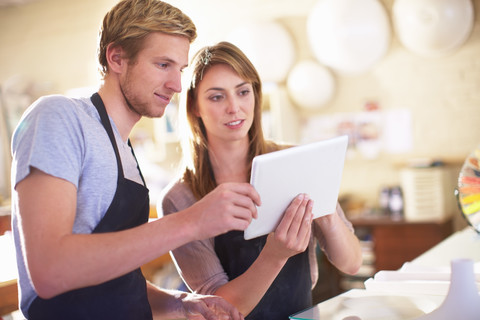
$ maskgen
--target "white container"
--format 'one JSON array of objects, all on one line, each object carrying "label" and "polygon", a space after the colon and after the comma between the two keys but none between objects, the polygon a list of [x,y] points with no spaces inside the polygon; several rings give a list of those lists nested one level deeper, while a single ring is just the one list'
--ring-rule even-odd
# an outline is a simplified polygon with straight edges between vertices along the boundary
[{"label": "white container", "polygon": [[414,222],[425,221],[440,221],[449,217],[457,210],[454,190],[456,182],[449,168],[443,167],[411,168],[406,168],[401,171],[401,184],[404,200],[404,214],[405,220]]},{"label": "white container", "polygon": [[474,266],[473,260],[469,259],[455,259],[451,261],[451,274],[449,290],[445,299],[439,307],[430,313],[420,317],[416,320],[478,320],[480,317],[480,298],[475,281]]}]

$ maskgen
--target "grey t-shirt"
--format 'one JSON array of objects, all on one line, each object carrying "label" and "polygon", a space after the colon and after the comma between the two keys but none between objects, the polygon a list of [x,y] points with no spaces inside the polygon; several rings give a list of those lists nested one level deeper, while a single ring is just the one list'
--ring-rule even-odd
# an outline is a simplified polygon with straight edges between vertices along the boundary
[{"label": "grey t-shirt", "polygon": [[[41,98],[29,107],[22,117],[14,133],[12,141],[12,217],[12,228],[16,249],[16,255],[19,274],[20,304],[22,312],[26,315],[29,307],[36,295],[28,276],[19,238],[16,185],[30,173],[30,168],[34,167],[48,174],[71,182],[77,189],[77,205],[73,233],[91,233],[104,215],[113,198],[117,183],[117,161],[109,138],[101,123],[97,110],[89,98],[73,99],[58,95],[53,95]],[[138,183],[142,183],[136,162],[126,142],[122,140],[112,120],[110,119],[121,157],[125,177]]]}]

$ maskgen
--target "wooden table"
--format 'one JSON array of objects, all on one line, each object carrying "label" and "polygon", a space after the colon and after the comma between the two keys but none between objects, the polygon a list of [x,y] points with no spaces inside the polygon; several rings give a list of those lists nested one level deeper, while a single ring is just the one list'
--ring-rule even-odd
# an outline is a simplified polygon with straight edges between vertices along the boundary
[{"label": "wooden table", "polygon": [[[17,279],[11,279],[4,281],[0,281],[0,316],[10,313],[18,309],[18,298]],[[3,235],[7,231],[11,229],[11,219],[10,215],[0,215],[0,235]]]},{"label": "wooden table", "polygon": [[18,309],[18,297],[17,280],[13,279],[5,282],[0,282],[0,316],[8,314]]}]

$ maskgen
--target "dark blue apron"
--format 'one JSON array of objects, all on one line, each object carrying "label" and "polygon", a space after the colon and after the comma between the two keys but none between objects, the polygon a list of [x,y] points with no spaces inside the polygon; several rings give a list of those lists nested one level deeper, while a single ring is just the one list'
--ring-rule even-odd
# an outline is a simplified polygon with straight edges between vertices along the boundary
[{"label": "dark blue apron", "polygon": [[[290,258],[258,304],[245,319],[248,320],[287,320],[290,315],[312,306],[311,285],[312,287],[308,254],[308,248],[307,250]],[[230,281],[244,273],[253,263],[258,257],[266,242],[267,235],[249,240],[244,240],[244,235],[243,231],[230,231],[228,233],[215,237],[215,251]]]},{"label": "dark blue apron", "polygon": [[[41,319],[50,320],[63,319],[67,320],[106,319],[153,319],[147,296],[146,281],[139,268],[120,277],[95,286],[82,288],[67,292],[50,299],[44,299],[37,297],[32,303],[28,312],[28,319],[34,320]],[[117,188],[113,200],[104,216],[92,233],[113,232],[132,228],[147,222],[149,215],[149,202],[148,189],[144,186],[125,178],[118,149],[110,122],[103,103],[99,95],[96,93],[90,98],[98,111],[103,125],[108,134],[116,155],[118,168],[118,175]],[[140,172],[143,182],[145,182]]]}]

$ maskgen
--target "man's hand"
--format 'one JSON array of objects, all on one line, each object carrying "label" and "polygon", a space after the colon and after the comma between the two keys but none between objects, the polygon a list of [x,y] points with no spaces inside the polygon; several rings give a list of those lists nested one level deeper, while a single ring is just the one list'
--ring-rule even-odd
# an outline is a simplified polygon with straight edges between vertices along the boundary
[{"label": "man's hand", "polygon": [[252,218],[257,218],[257,212],[256,206],[260,205],[260,197],[254,188],[248,183],[223,183],[218,186],[212,191],[188,209],[194,220],[191,222],[198,226],[198,230],[196,239],[204,239],[216,236],[232,230],[245,230],[250,223]]},{"label": "man's hand", "polygon": [[240,312],[233,306],[221,297],[208,295],[201,295],[190,293],[185,293],[180,297],[186,319],[193,320],[243,320],[244,318]]}]

